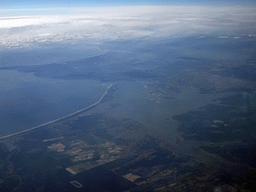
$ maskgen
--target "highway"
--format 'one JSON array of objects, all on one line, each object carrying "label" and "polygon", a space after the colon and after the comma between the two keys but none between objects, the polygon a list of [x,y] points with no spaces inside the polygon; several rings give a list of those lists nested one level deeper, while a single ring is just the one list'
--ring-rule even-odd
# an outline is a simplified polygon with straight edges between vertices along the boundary
[{"label": "highway", "polygon": [[111,84],[103,95],[97,102],[87,107],[70,114],[57,119],[51,121],[28,129],[18,132],[1,137],[0,136],[0,140],[14,136],[31,131],[37,129],[41,128],[45,126],[47,126],[53,123],[56,123],[63,120],[68,120],[66,119],[71,118],[83,113],[90,110],[100,104],[101,102],[107,94],[110,89],[113,85],[114,84]]}]

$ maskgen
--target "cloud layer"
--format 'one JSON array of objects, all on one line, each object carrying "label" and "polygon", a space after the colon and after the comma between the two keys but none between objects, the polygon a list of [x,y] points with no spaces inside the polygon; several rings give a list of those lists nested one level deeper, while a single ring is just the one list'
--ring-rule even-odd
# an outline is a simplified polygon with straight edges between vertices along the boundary
[{"label": "cloud layer", "polygon": [[221,7],[223,8],[184,6],[137,6],[135,7],[122,7],[88,8],[67,9],[67,14],[57,15],[18,16],[4,16],[0,17],[0,44],[1,48],[29,47],[39,43],[64,42],[68,41],[73,42],[83,39],[98,41],[107,39],[111,40],[120,39],[127,39],[144,37],[155,38],[196,35],[206,35],[214,33],[224,36],[229,33],[233,33],[237,35],[244,33],[252,35],[256,33],[256,8],[242,7]]}]

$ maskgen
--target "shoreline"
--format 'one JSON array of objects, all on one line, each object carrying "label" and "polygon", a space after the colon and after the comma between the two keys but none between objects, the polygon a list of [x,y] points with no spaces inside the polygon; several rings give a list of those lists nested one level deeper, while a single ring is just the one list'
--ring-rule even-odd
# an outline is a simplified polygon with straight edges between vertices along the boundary
[{"label": "shoreline", "polygon": [[107,94],[110,89],[113,85],[112,83],[111,85],[109,85],[106,91],[100,99],[95,103],[87,107],[77,111],[65,116],[59,118],[37,126],[21,131],[15,133],[0,137],[0,140],[8,138],[14,136],[31,131],[36,129],[41,128],[45,126],[47,126],[53,123],[59,122],[60,121],[65,120],[69,118],[74,117],[89,110],[90,110],[98,105],[102,102],[104,98]]}]

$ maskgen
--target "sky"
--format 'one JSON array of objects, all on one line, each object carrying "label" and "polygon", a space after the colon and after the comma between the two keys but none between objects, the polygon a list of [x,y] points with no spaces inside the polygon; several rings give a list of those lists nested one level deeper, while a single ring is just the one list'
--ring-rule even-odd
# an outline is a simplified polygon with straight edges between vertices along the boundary
[{"label": "sky", "polygon": [[145,0],[137,1],[133,0],[119,1],[115,0],[109,1],[95,1],[77,0],[72,1],[68,0],[46,0],[42,1],[22,0],[1,0],[0,7],[0,50],[24,47],[31,47],[44,44],[64,42],[73,42],[83,40],[91,40],[97,43],[102,40],[114,40],[119,39],[124,40],[138,38],[160,38],[196,35],[201,36],[215,33],[222,37],[226,37],[231,35],[238,40],[241,36],[247,36],[254,37],[256,33],[256,4],[254,0],[232,0],[234,1],[220,0],[188,1],[182,0],[178,1],[172,0]]},{"label": "sky", "polygon": [[162,5],[167,6],[165,5],[174,6],[218,6],[216,7],[225,6],[256,6],[255,0],[198,0],[171,0],[139,0],[141,1],[135,0],[99,0],[95,1],[87,0],[44,0],[39,1],[31,0],[1,0],[0,9],[27,9],[36,8],[71,7],[85,7],[114,6],[135,6],[139,5],[143,6],[148,5],[158,6]]}]

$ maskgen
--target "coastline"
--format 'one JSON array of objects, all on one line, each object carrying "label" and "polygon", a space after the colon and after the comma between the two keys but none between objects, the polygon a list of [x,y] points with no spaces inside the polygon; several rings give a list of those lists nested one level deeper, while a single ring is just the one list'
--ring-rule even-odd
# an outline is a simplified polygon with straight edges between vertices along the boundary
[{"label": "coastline", "polygon": [[113,86],[113,84],[109,85],[106,91],[100,99],[95,103],[87,107],[77,111],[65,116],[59,118],[46,123],[44,123],[40,125],[34,127],[21,131],[15,133],[0,137],[0,140],[8,138],[14,136],[31,131],[36,129],[41,128],[45,126],[47,126],[53,123],[54,123],[74,117],[89,110],[90,110],[100,104],[105,98],[108,92]]}]

